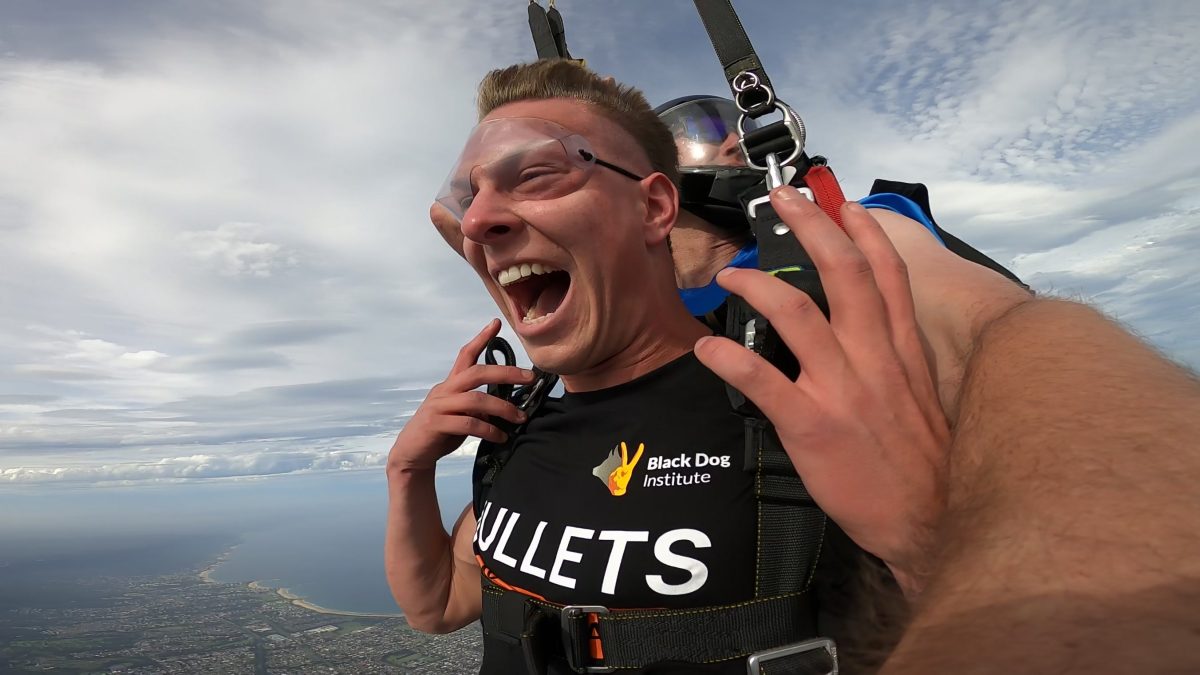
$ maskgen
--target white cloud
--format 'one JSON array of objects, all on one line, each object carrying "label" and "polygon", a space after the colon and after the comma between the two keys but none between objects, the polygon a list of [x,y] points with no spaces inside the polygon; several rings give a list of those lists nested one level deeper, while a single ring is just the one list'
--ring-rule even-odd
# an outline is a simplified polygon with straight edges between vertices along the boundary
[{"label": "white cloud", "polygon": [[[186,3],[157,5],[152,32],[140,18],[108,7],[80,26],[56,26],[50,16],[21,18],[37,41],[24,43],[0,21],[0,39],[12,53],[0,60],[0,157],[0,194],[0,467],[134,475],[315,465],[343,451],[373,457],[386,449],[428,385],[443,378],[457,348],[496,313],[478,283],[426,224],[427,203],[472,121],[473,86],[485,69],[532,56],[524,11],[511,5],[387,1],[344,3],[271,0],[259,3],[217,2],[196,18]],[[1023,0],[987,7],[963,0],[942,0],[918,6],[845,4],[824,8],[820,23],[789,3],[750,3],[738,8],[781,93],[810,123],[810,150],[828,155],[850,193],[861,192],[874,176],[927,182],[939,222],[1046,288],[1078,289],[1193,364],[1200,363],[1191,273],[1200,245],[1193,236],[1200,171],[1200,11],[1184,0],[1156,0],[1135,6],[1074,0],[1051,4]],[[645,87],[654,101],[724,86],[690,5],[575,5],[565,8],[571,48],[600,70]],[[53,41],[69,28],[87,39]]]},{"label": "white cloud", "polygon": [[[346,450],[239,451],[232,454],[197,454],[162,457],[153,461],[96,462],[61,465],[19,466],[0,469],[0,483],[130,483],[253,477],[284,474],[373,469],[382,469],[388,457],[386,448],[382,451]],[[471,439],[445,457],[438,465],[438,475],[458,475],[468,472],[478,444],[478,439]]]},{"label": "white cloud", "polygon": [[260,227],[250,223],[224,223],[213,230],[184,232],[179,237],[194,257],[214,267],[224,276],[234,277],[238,276],[269,277],[274,271],[298,265],[298,257],[279,244],[257,240]]},{"label": "white cloud", "polygon": [[153,462],[129,462],[114,464],[86,465],[51,467],[17,467],[0,470],[0,480],[15,483],[74,482],[124,482],[243,477],[289,473],[362,469],[382,466],[387,454],[379,453],[319,452],[288,452],[284,453],[266,451],[258,453],[234,455],[213,455],[201,454],[185,456],[165,457]]}]

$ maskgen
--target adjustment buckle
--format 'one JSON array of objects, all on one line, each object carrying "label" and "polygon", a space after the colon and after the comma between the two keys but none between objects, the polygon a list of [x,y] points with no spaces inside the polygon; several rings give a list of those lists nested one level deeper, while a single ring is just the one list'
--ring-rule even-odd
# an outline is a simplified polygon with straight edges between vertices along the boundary
[{"label": "adjustment buckle", "polygon": [[576,673],[613,673],[616,668],[583,664],[595,660],[590,651],[591,637],[588,619],[590,614],[606,615],[610,613],[607,607],[595,605],[567,605],[561,609],[561,625],[564,650],[569,667]]},{"label": "adjustment buckle", "polygon": [[[838,675],[839,672],[836,645],[832,639],[826,638],[818,638],[776,648],[760,651],[750,655],[747,659],[747,669],[748,675],[762,675],[765,663],[819,650],[824,651],[827,655],[830,669],[825,671],[824,675]],[[809,664],[805,664],[806,669],[797,672],[816,673]]]},{"label": "adjustment buckle", "polygon": [[[769,204],[771,195],[767,194],[749,201],[746,205],[746,210],[750,218],[757,220],[757,209],[760,204]],[[809,200],[815,203],[816,201],[814,193],[810,188],[801,186],[795,186],[798,191]],[[795,173],[795,167],[788,167],[783,167],[784,184],[790,184],[791,178],[787,176],[790,169],[792,177]],[[786,234],[790,229],[785,225],[783,231],[776,234]]]}]

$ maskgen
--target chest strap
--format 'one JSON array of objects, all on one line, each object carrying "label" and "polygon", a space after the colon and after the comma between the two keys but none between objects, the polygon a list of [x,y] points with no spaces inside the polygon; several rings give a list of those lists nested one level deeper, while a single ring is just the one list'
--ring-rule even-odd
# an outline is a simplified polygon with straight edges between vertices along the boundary
[{"label": "chest strap", "polygon": [[[574,672],[585,673],[641,668],[660,662],[712,663],[756,657],[761,666],[775,660],[770,673],[834,673],[832,645],[817,645],[792,653],[779,653],[782,647],[807,643],[815,631],[815,610],[810,593],[797,593],[720,606],[683,609],[611,609],[599,606],[565,606],[541,600],[516,591],[502,588],[484,577],[482,622],[485,641],[498,641],[522,652],[528,673],[545,673],[547,659],[562,658]],[[808,669],[778,669],[790,661]]]}]

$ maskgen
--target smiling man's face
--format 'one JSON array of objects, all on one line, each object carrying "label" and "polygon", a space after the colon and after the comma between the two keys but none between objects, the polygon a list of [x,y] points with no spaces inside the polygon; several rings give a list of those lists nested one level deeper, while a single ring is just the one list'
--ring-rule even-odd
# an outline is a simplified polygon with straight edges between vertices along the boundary
[{"label": "smiling man's face", "polygon": [[[647,202],[648,186],[657,181],[669,181],[660,174],[639,180],[595,164],[578,175],[547,174],[564,159],[577,160],[580,148],[569,137],[556,147],[551,133],[541,146],[536,140],[541,129],[560,130],[558,135],[585,138],[584,158],[589,154],[640,175],[652,174],[649,161],[629,135],[588,104],[568,99],[513,102],[495,109],[482,122],[450,182],[457,185],[450,205],[461,210],[460,225],[451,211],[435,205],[430,214],[441,235],[472,265],[536,365],[564,376],[593,369],[629,346],[648,323],[639,301],[647,283],[658,283],[654,265],[662,265],[666,231],[648,221],[661,218],[661,206]],[[495,144],[473,142],[495,128]],[[525,135],[525,126],[534,129],[528,142],[511,140]],[[527,152],[520,161],[512,161],[514,147]],[[556,181],[572,190],[555,189]]]}]

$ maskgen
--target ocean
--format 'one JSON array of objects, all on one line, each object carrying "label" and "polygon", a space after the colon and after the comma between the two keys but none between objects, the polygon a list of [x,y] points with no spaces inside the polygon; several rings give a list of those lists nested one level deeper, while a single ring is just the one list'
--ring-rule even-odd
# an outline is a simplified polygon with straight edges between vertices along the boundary
[{"label": "ocean", "polygon": [[[16,486],[0,488],[0,604],[20,607],[27,601],[44,601],[54,578],[151,575],[197,570],[222,559],[209,573],[213,580],[242,583],[257,581],[269,587],[284,588],[316,605],[334,610],[380,614],[399,614],[384,577],[383,550],[387,503],[386,480],[382,469],[134,486]],[[437,479],[444,523],[449,528],[470,498],[470,459],[444,459]],[[42,588],[31,595],[33,581]]]},{"label": "ocean", "polygon": [[[341,497],[336,504],[328,503],[322,508],[280,515],[276,523],[244,534],[242,540],[210,574],[211,579],[227,582],[258,582],[262,585],[286,589],[312,603],[328,609],[379,614],[399,614],[384,577],[383,552],[386,518],[386,481],[382,471],[372,472],[354,472],[321,477],[314,485]],[[444,525],[449,528],[470,498],[469,474],[461,473],[437,479]]]}]

